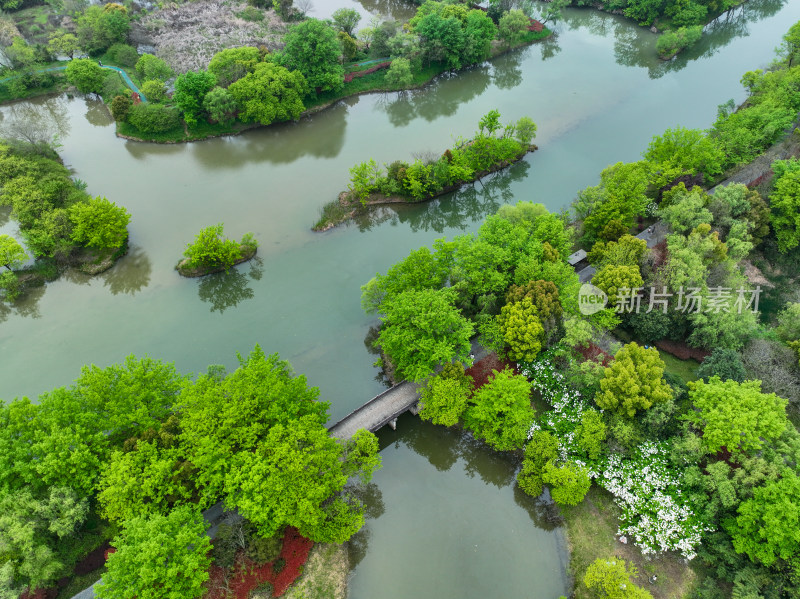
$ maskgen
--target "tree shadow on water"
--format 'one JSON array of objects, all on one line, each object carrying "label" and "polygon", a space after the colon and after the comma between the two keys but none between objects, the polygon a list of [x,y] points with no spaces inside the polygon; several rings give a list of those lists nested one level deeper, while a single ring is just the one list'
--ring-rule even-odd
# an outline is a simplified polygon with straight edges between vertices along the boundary
[{"label": "tree shadow on water", "polygon": [[361,232],[368,231],[387,222],[390,226],[407,225],[415,232],[432,230],[440,234],[447,229],[465,230],[470,224],[481,221],[488,215],[494,214],[502,204],[515,200],[511,187],[512,183],[525,179],[531,165],[524,159],[509,167],[464,187],[459,190],[431,200],[414,204],[391,204],[373,207],[353,219]]},{"label": "tree shadow on water", "polygon": [[12,316],[18,316],[36,319],[41,317],[39,303],[45,292],[46,288],[45,284],[40,286],[26,289],[20,297],[12,302],[5,301],[0,298],[0,323],[2,323]]},{"label": "tree shadow on water", "polygon": [[226,272],[216,273],[202,277],[198,287],[198,293],[201,300],[211,304],[211,312],[219,311],[221,313],[245,300],[252,299],[255,295],[249,284],[250,280],[259,280],[263,274],[263,262],[258,256],[249,261],[249,270],[245,273],[233,267]]},{"label": "tree shadow on water", "polygon": [[103,275],[103,284],[115,295],[122,293],[133,295],[149,284],[152,270],[152,264],[148,256],[141,247],[131,246],[125,256]]}]

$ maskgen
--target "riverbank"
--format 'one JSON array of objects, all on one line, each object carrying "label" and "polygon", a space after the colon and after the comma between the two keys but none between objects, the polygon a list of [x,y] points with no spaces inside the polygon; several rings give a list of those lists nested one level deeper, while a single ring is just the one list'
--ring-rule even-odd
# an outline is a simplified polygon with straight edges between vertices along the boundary
[{"label": "riverbank", "polygon": [[344,191],[339,194],[338,199],[328,203],[322,207],[320,219],[311,229],[316,232],[324,232],[346,222],[374,206],[393,204],[415,204],[431,200],[435,198],[457,190],[466,185],[471,184],[490,174],[506,168],[520,161],[525,155],[538,149],[535,144],[530,144],[527,150],[522,151],[513,160],[502,160],[488,169],[475,172],[470,179],[449,185],[434,193],[417,200],[406,196],[394,195],[385,195],[381,193],[371,193],[363,200],[359,198],[351,191]]},{"label": "riverbank", "polygon": [[[322,93],[318,94],[305,105],[305,109],[300,115],[299,119],[307,118],[335,105],[340,101],[366,94],[407,91],[423,88],[431,84],[440,76],[448,72],[458,73],[466,69],[453,71],[442,64],[430,64],[414,73],[410,85],[401,87],[391,86],[385,83],[386,69],[376,71],[363,77],[357,77],[346,83],[340,91]],[[168,144],[185,143],[207,139],[237,135],[249,130],[272,126],[258,123],[243,123],[238,121],[231,124],[198,123],[194,128],[183,127],[157,134],[143,134],[128,123],[117,123],[117,136],[131,141]],[[509,46],[493,43],[490,60],[554,35],[551,30],[545,28],[540,32],[530,31],[519,43]]]}]

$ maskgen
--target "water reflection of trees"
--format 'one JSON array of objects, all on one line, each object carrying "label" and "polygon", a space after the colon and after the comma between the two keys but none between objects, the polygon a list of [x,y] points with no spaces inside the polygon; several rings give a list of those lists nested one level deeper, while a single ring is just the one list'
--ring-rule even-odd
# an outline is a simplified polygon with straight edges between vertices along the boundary
[{"label": "water reflection of trees", "polygon": [[149,284],[152,268],[152,264],[148,256],[140,246],[130,246],[127,254],[110,269],[103,274],[103,284],[115,295],[122,293],[133,295]]},{"label": "water reflection of trees", "polygon": [[4,117],[0,126],[0,136],[10,139],[18,140],[34,144],[51,143],[68,135],[70,130],[70,124],[68,110],[68,101],[65,95],[60,96],[40,98],[8,105],[4,107]]},{"label": "water reflection of trees", "polygon": [[249,284],[250,280],[259,280],[263,275],[263,260],[256,256],[249,263],[249,270],[246,274],[234,267],[226,272],[215,273],[201,278],[198,289],[199,296],[202,301],[210,303],[212,312],[218,311],[222,313],[229,308],[237,305],[242,301],[253,298],[255,294]]},{"label": "water reflection of trees", "polygon": [[484,92],[491,82],[491,68],[485,64],[473,67],[454,73],[444,73],[428,86],[414,90],[384,94],[378,105],[383,106],[391,123],[396,127],[405,127],[416,118],[422,118],[429,122],[441,117],[454,115],[460,105],[475,98]]},{"label": "water reflection of trees", "polygon": [[[380,15],[393,20],[402,21],[407,21],[416,13],[417,5],[407,0],[358,0],[364,10],[374,15]],[[361,27],[367,26],[366,19],[360,23]]]},{"label": "water reflection of trees", "polygon": [[10,206],[0,206],[0,226],[4,226],[9,222],[12,209]]},{"label": "water reflection of trees", "polygon": [[519,50],[508,53],[495,59],[492,63],[492,81],[499,89],[511,89],[520,85],[523,79],[523,75],[521,66],[523,61],[529,57],[531,49],[530,45]]},{"label": "water reflection of trees", "polygon": [[0,299],[0,323],[5,322],[9,317],[14,316],[24,317],[37,319],[41,317],[39,302],[45,293],[46,287],[43,285],[27,289],[20,298],[13,302],[5,302]]},{"label": "water reflection of trees", "polygon": [[[364,505],[364,514],[367,520],[376,519],[383,515],[385,511],[385,506],[380,488],[374,483],[370,483],[365,485],[359,484],[347,487],[346,491],[359,501]],[[351,570],[363,560],[367,552],[370,536],[370,530],[368,524],[352,537],[348,543],[348,550],[350,558],[350,566]]]},{"label": "water reflection of trees", "polygon": [[487,215],[495,213],[501,205],[513,201],[512,183],[524,179],[527,175],[530,165],[525,159],[510,167],[454,192],[433,200],[417,204],[391,204],[373,207],[363,214],[356,217],[355,222],[362,232],[387,223],[394,227],[400,224],[410,227],[413,232],[432,230],[441,234],[445,229],[455,229],[464,230],[472,223],[482,221]]},{"label": "water reflection of trees", "polygon": [[105,127],[114,123],[114,120],[107,107],[101,100],[97,99],[97,100],[86,98],[85,102],[87,109],[85,116],[86,120],[92,125],[96,127]]},{"label": "water reflection of trees", "polygon": [[[622,17],[588,9],[564,11],[564,23],[572,29],[584,28],[598,36],[613,37],[615,60],[619,65],[646,68],[651,79],[655,79],[684,68],[692,61],[713,55],[737,38],[749,35],[749,23],[772,16],[780,10],[787,0],[750,0],[722,14],[705,27],[703,36],[697,44],[683,51],[670,61],[662,61],[658,59],[655,50],[656,36],[649,33],[646,29],[635,26],[631,21]],[[545,51],[543,47],[543,60]]]},{"label": "water reflection of trees", "polygon": [[155,156],[162,158],[170,154],[191,151],[193,158],[209,171],[243,169],[249,164],[288,164],[306,156],[321,158],[335,158],[344,146],[348,102],[358,102],[357,97],[346,101],[342,101],[320,113],[302,119],[294,123],[280,123],[246,132],[234,137],[226,137],[185,144],[144,144],[128,141],[126,148],[133,159],[142,160]]}]

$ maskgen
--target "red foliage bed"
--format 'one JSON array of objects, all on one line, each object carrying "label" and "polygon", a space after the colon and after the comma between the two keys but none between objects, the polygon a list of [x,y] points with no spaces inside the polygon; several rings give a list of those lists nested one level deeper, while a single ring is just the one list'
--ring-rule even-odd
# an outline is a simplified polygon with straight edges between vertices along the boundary
[{"label": "red foliage bed", "polygon": [[660,349],[677,357],[682,360],[690,359],[694,359],[701,362],[711,353],[702,349],[690,347],[686,343],[673,341],[665,339],[656,342],[655,346]]},{"label": "red foliage bed", "polygon": [[488,382],[488,378],[493,374],[493,371],[498,371],[507,368],[511,368],[517,374],[519,374],[515,364],[507,362],[501,361],[494,351],[473,365],[473,366],[466,370],[466,374],[472,377],[474,382],[474,389],[479,389]]},{"label": "red foliage bed", "polygon": [[273,571],[274,561],[258,565],[241,553],[237,556],[236,565],[228,572],[213,564],[209,570],[210,576],[207,599],[248,599],[252,591],[267,581],[273,586],[272,597],[281,597],[298,577],[314,542],[300,535],[296,528],[287,527],[284,536],[282,549],[279,558],[285,561],[284,567],[277,573]]},{"label": "red foliage bed", "polygon": [[351,81],[356,78],[359,78],[382,69],[385,69],[389,67],[392,61],[387,61],[385,62],[379,63],[365,70],[352,72],[345,74],[344,78],[344,82],[347,83]]}]

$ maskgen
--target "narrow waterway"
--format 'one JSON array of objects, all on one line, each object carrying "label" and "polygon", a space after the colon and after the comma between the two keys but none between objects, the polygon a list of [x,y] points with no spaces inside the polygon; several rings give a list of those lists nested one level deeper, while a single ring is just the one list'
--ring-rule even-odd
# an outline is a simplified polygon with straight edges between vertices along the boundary
[{"label": "narrow waterway", "polygon": [[[766,66],[786,29],[800,18],[800,3],[751,0],[729,18],[712,26],[700,45],[668,64],[654,58],[655,36],[623,19],[589,10],[569,10],[554,39],[508,55],[415,92],[360,96],[298,123],[254,131],[241,136],[184,145],[140,144],[117,139],[105,109],[92,100],[59,98],[2,109],[4,125],[13,120],[13,112],[29,108],[61,124],[61,155],[93,194],[106,196],[131,211],[131,253],[109,272],[94,279],[74,273],[33,293],[17,305],[0,307],[0,398],[31,396],[73,380],[84,363],[107,365],[133,353],[174,361],[180,370],[198,372],[215,363],[236,367],[236,352],[246,353],[257,343],[291,361],[331,404],[332,419],[338,419],[384,388],[366,340],[374,321],[359,309],[360,285],[414,249],[441,236],[474,231],[484,217],[503,203],[532,199],[555,211],[567,205],[581,187],[596,183],[601,168],[620,160],[636,160],[652,136],[671,126],[706,127],[713,123],[719,103],[745,99],[738,80],[745,71]],[[407,418],[398,436],[383,452],[386,467],[375,479],[386,510],[367,525],[369,553],[356,566],[351,597],[429,596],[434,597],[556,597],[563,586],[555,540],[513,488],[513,467],[486,457],[481,477],[462,454],[445,469],[435,465],[452,451],[465,453],[464,442]],[[460,192],[420,206],[387,209],[366,220],[319,235],[309,231],[321,206],[346,187],[350,165],[371,158],[383,163],[425,151],[442,152],[456,137],[471,135],[480,116],[495,107],[508,120],[529,114],[539,125],[539,150],[507,171]],[[227,274],[191,280],[180,278],[173,269],[186,245],[202,227],[221,221],[232,238],[251,230],[260,242],[259,259]],[[494,521],[516,556],[547,554],[546,568],[509,562],[488,530]],[[509,585],[503,593],[489,593],[481,584],[453,583],[473,565],[481,581],[494,571],[494,581]],[[469,557],[460,548],[473,533],[484,539]],[[414,572],[426,551],[437,567]],[[432,439],[424,453],[406,437]],[[0,211],[0,227],[13,231],[13,223]]]}]

